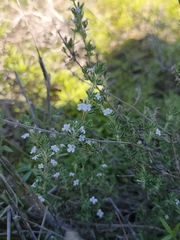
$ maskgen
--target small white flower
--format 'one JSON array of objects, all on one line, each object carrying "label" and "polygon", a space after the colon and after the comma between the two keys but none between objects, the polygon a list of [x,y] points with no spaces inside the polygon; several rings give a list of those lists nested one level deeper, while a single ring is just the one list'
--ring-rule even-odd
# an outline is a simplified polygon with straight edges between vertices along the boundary
[{"label": "small white flower", "polygon": [[31,150],[30,154],[36,153],[37,149],[35,145]]},{"label": "small white flower", "polygon": [[97,214],[98,217],[101,218],[103,217],[104,213],[101,209],[98,209]]},{"label": "small white flower", "polygon": [[62,130],[63,131],[67,131],[67,133],[70,129],[70,124],[64,124]]},{"label": "small white flower", "polygon": [[114,111],[112,109],[108,108],[104,109],[103,112],[104,116],[106,116],[112,113]]},{"label": "small white flower", "polygon": [[37,160],[37,159],[39,155],[40,154],[36,155],[33,157],[32,156],[32,160]]},{"label": "small white flower", "polygon": [[40,169],[44,168],[44,166],[41,162],[41,164],[38,164],[38,168]]},{"label": "small white flower", "polygon": [[156,131],[156,135],[161,136],[161,132],[157,127]]},{"label": "small white flower", "polygon": [[28,137],[29,137],[30,134],[29,133],[25,133],[25,134],[21,136],[21,138],[26,139]]},{"label": "small white flower", "polygon": [[100,177],[104,174],[100,173],[99,173],[95,176]]},{"label": "small white flower", "polygon": [[98,92],[95,96],[97,100],[100,100],[101,98],[100,94]]},{"label": "small white flower", "polygon": [[74,152],[76,147],[75,145],[69,144],[68,145],[67,152]]},{"label": "small white flower", "polygon": [[140,140],[138,140],[137,144],[140,145],[142,144],[142,141]]},{"label": "small white flower", "polygon": [[56,146],[58,145],[52,145],[51,148],[54,152],[58,152],[59,150],[60,149]]},{"label": "small white flower", "polygon": [[94,72],[95,68],[93,66],[92,68],[88,68],[87,70],[92,73]]},{"label": "small white flower", "polygon": [[90,202],[94,204],[96,204],[98,202],[98,198],[97,200],[93,195],[90,199]]},{"label": "small white flower", "polygon": [[53,159],[50,160],[50,161],[53,166],[56,166],[57,165],[57,161],[56,161]]},{"label": "small white flower", "polygon": [[76,7],[75,11],[76,13],[80,13],[81,12],[81,8],[80,7]]},{"label": "small white flower", "polygon": [[34,188],[36,187],[36,182],[35,182],[30,186]]},{"label": "small white flower", "polygon": [[107,164],[103,164],[101,165],[103,168],[107,168]]},{"label": "small white flower", "polygon": [[91,109],[92,105],[90,104],[81,103],[77,105],[77,108],[80,112],[81,110],[85,112],[87,111],[91,111]]},{"label": "small white flower", "polygon": [[86,108],[87,110],[85,111],[91,111],[91,109],[92,105],[90,104],[86,104]]},{"label": "small white flower", "polygon": [[169,218],[169,217],[166,213],[165,218],[167,221]]},{"label": "small white flower", "polygon": [[64,144],[60,144],[60,147],[65,147],[65,145]]},{"label": "small white flower", "polygon": [[60,174],[61,173],[57,172],[53,175],[54,178],[58,178]]},{"label": "small white flower", "polygon": [[38,199],[42,202],[46,201],[45,200],[42,196],[38,196]]},{"label": "small white flower", "polygon": [[74,176],[76,174],[72,172],[71,173],[70,171],[69,176]]},{"label": "small white flower", "polygon": [[83,135],[80,135],[78,140],[82,142],[83,141],[85,140],[85,135],[81,134]]},{"label": "small white flower", "polygon": [[75,131],[73,127],[69,130],[70,133],[74,133]]},{"label": "small white flower", "polygon": [[91,145],[92,142],[89,140],[88,141],[87,139],[86,144]]},{"label": "small white flower", "polygon": [[84,126],[81,126],[79,130],[81,131],[81,133],[85,134],[86,132],[84,128]]},{"label": "small white flower", "polygon": [[73,185],[75,186],[79,185],[79,180],[78,179],[73,181]]},{"label": "small white flower", "polygon": [[175,199],[175,204],[178,205],[180,204],[180,201],[177,199]]}]

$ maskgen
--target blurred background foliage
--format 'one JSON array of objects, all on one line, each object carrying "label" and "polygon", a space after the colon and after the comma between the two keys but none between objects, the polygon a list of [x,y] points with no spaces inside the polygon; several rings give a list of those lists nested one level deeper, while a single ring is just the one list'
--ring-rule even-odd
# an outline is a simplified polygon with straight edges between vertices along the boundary
[{"label": "blurred background foliage", "polygon": [[[85,3],[85,17],[89,18],[89,25],[88,38],[91,38],[97,47],[97,58],[106,60],[108,67],[108,71],[112,72],[112,79],[110,83],[115,94],[117,94],[117,85],[121,96],[128,101],[133,101],[136,96],[134,89],[139,86],[144,94],[151,96],[153,91],[164,91],[164,87],[154,90],[154,85],[158,82],[163,82],[166,78],[170,76],[170,69],[174,63],[178,62],[179,36],[179,28],[178,24],[179,14],[179,8],[178,1],[146,0],[124,0],[90,1],[79,1]],[[52,0],[40,1],[24,0],[20,1],[22,8],[19,6],[18,1],[12,0],[4,0],[0,7],[1,16],[0,31],[0,42],[1,60],[0,67],[1,73],[0,77],[1,93],[1,98],[16,98],[16,93],[21,95],[12,71],[17,71],[29,97],[36,104],[41,103],[46,93],[44,86],[43,76],[39,66],[37,55],[33,41],[35,41],[44,61],[47,70],[51,76],[51,94],[52,102],[56,107],[65,105],[68,102],[78,102],[80,98],[85,97],[85,91],[88,87],[88,85],[80,81],[67,70],[67,65],[77,76],[82,77],[74,63],[68,61],[62,52],[62,43],[57,33],[60,28],[62,36],[70,37],[71,33],[69,29],[72,24],[71,16],[67,9],[72,5],[70,1]],[[81,51],[80,47],[77,43],[76,49]]]}]

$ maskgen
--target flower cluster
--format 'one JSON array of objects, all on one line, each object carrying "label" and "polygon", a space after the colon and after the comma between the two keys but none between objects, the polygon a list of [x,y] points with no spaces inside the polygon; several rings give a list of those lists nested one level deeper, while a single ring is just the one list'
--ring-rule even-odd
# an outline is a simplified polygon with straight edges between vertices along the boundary
[{"label": "flower cluster", "polygon": [[92,105],[90,104],[81,103],[77,105],[77,109],[80,111],[86,112],[90,112],[92,107]]}]

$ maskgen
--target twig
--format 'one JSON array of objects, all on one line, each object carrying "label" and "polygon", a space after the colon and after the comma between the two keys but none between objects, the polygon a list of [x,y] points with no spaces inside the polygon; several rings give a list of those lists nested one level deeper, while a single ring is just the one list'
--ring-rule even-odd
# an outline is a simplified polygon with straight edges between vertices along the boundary
[{"label": "twig", "polygon": [[[37,196],[31,189],[21,178],[19,174],[17,173],[16,172],[10,163],[5,157],[1,156],[0,157],[0,163],[2,166],[3,170],[7,173],[9,177],[8,181],[9,187],[11,184],[11,189],[13,189],[13,193],[16,193],[16,197],[17,197],[25,202],[28,207],[29,205],[29,210],[31,209],[37,212],[38,212],[40,218],[43,217],[45,209],[45,207],[40,201]],[[59,229],[60,225],[59,227],[57,220],[52,216],[52,214],[48,211],[46,215],[46,220],[52,228],[53,229]],[[10,195],[12,194],[10,191]]]},{"label": "twig", "polygon": [[16,76],[16,78],[23,94],[25,98],[29,108],[30,112],[32,118],[34,123],[37,125],[37,122],[32,108],[28,97],[27,96],[23,86],[22,85],[19,77],[17,73],[15,72],[14,72]]},{"label": "twig", "polygon": [[48,206],[46,206],[44,213],[44,214],[41,225],[38,237],[38,240],[40,240],[43,228],[41,227],[43,227],[45,222],[48,209]]},{"label": "twig", "polygon": [[0,215],[0,219],[4,216],[5,212],[6,214],[7,212],[10,207],[9,204],[3,211]]},{"label": "twig", "polygon": [[[61,239],[62,238],[63,239],[62,235],[61,235],[54,231],[48,229],[44,227],[42,227],[38,224],[29,220],[30,219],[26,219],[27,222],[31,224],[35,227],[42,228],[44,231],[49,232],[54,235],[60,238]],[[68,229],[63,229],[66,230]]]},{"label": "twig", "polygon": [[106,198],[102,201],[106,202],[111,203],[111,204],[115,210],[116,212],[117,213],[118,213],[124,223],[124,218],[122,214],[114,202],[111,198]]},{"label": "twig", "polygon": [[[26,239],[23,232],[18,220],[18,217],[20,217],[16,215],[12,207],[11,206],[12,217],[14,221],[16,228],[19,234],[21,240],[26,240]],[[32,239],[34,239],[33,237]]]},{"label": "twig", "polygon": [[51,126],[51,112],[50,97],[50,78],[47,72],[43,61],[40,55],[38,48],[36,47],[37,52],[39,57],[39,63],[44,76],[45,82],[47,93],[47,101],[48,115],[49,125],[49,129]]},{"label": "twig", "polygon": [[8,208],[7,211],[7,240],[10,240],[11,238],[11,208]]},{"label": "twig", "polygon": [[[129,240],[128,239],[127,235],[123,226],[122,227],[122,228],[125,238],[125,240]],[[116,214],[121,225],[122,225],[122,221],[121,220],[118,213],[115,211],[115,215]]]},{"label": "twig", "polygon": [[[64,136],[68,136],[69,134],[64,133],[60,133],[53,128],[54,129],[48,130],[35,126],[29,126],[21,123],[17,121],[16,122],[10,121],[9,120],[0,118],[0,121],[2,121],[7,124],[11,126],[17,127],[18,126],[27,129],[33,129],[31,130],[47,133],[51,135],[55,135]],[[103,140],[91,138],[87,138],[84,140],[90,140],[91,142],[100,143],[122,145],[128,145],[135,146],[140,148],[144,148],[144,146],[130,142],[126,142],[113,140],[109,140],[105,139]],[[154,149],[147,147],[145,147],[146,150],[154,152]]]}]

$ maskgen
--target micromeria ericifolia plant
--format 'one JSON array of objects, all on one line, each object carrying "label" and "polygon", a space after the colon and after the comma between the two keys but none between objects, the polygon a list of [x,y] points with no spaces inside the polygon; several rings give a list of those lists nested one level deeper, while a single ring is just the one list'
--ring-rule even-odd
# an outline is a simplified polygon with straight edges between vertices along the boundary
[{"label": "micromeria ericifolia plant", "polygon": [[[180,174],[179,158],[180,150],[178,146],[180,141],[178,127],[180,110],[177,103],[170,103],[164,117],[158,118],[160,109],[151,109],[150,105],[138,110],[138,101],[141,96],[140,90],[137,91],[137,96],[132,105],[115,96],[109,91],[108,84],[109,76],[106,72],[106,64],[101,61],[97,61],[95,57],[95,47],[87,37],[89,20],[83,15],[83,4],[72,0],[73,6],[68,9],[72,14],[72,38],[64,37],[58,29],[59,36],[63,43],[63,51],[69,60],[77,64],[81,71],[83,77],[83,81],[89,84],[86,98],[80,100],[76,107],[77,113],[77,119],[69,119],[59,124],[59,129],[50,128],[47,130],[40,126],[26,126],[27,131],[22,136],[31,146],[30,153],[35,171],[35,179],[31,186],[42,202],[60,213],[61,217],[76,220],[81,220],[96,224],[101,223],[107,224],[111,223],[112,229],[107,228],[104,232],[111,232],[108,236],[113,235],[112,231],[120,228],[126,240],[128,235],[133,237],[129,239],[147,239],[148,230],[154,229],[156,234],[163,238],[165,229],[169,232],[166,239],[176,238],[179,230],[180,196],[179,192]],[[134,197],[132,187],[136,193],[141,191],[141,198]],[[120,208],[124,203],[129,204],[129,209]],[[97,239],[104,239],[99,234]],[[77,39],[81,45],[76,45]],[[134,214],[134,220],[129,219]],[[50,123],[53,124],[53,115]],[[137,230],[133,229],[133,223]]]}]

